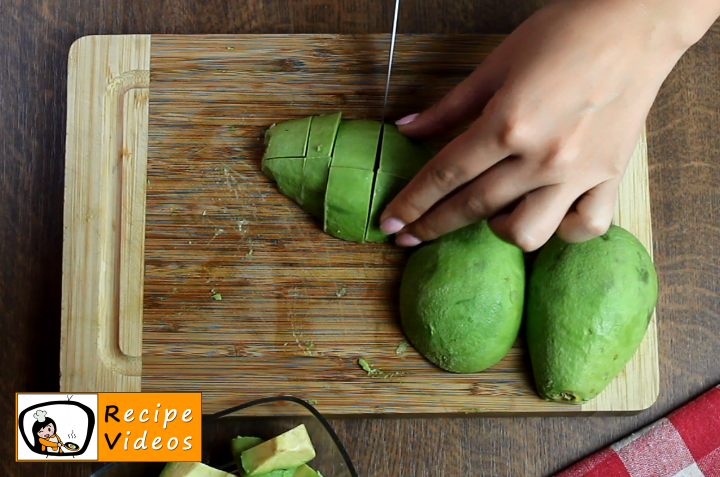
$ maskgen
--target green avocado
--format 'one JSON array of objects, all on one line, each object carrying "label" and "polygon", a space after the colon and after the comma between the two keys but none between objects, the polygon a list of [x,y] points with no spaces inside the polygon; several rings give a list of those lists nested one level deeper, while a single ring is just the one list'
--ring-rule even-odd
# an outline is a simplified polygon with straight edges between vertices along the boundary
[{"label": "green avocado", "polygon": [[302,424],[276,437],[241,452],[241,467],[248,477],[270,477],[264,475],[281,470],[291,470],[288,475],[292,476],[296,468],[312,460],[316,454],[309,435],[305,426]]},{"label": "green avocado", "polygon": [[[232,454],[238,468],[239,473],[242,477],[247,475],[242,465],[242,453],[247,450],[262,444],[264,440],[257,437],[240,437],[240,436],[231,440],[231,446]],[[295,477],[297,468],[290,468],[288,469],[280,469],[258,476],[259,477]]]},{"label": "green avocado", "polygon": [[485,220],[452,232],[422,246],[411,254],[403,275],[400,290],[400,311],[403,330],[411,343],[427,359],[445,370],[460,373],[471,373],[481,371],[497,363],[510,349],[517,338],[523,313],[525,277],[524,258],[521,249],[502,240],[494,234]]},{"label": "green avocado", "polygon": [[424,144],[404,136],[395,125],[385,124],[383,131],[383,137],[380,156],[379,171],[399,177],[408,180],[412,179],[433,156],[432,151]]},{"label": "green avocado", "polygon": [[297,468],[292,476],[293,477],[322,477],[322,473],[321,475],[320,472],[316,471],[309,466],[305,464]]},{"label": "green avocado", "polygon": [[264,160],[262,165],[263,171],[266,175],[275,179],[281,193],[298,204],[302,206],[302,198],[301,194],[302,188],[302,181],[305,158],[273,158]]},{"label": "green avocado", "polygon": [[160,477],[233,477],[232,474],[216,469],[201,463],[193,462],[170,462],[164,467],[159,476]]},{"label": "green avocado", "polygon": [[312,117],[291,120],[271,126],[265,133],[266,149],[263,158],[263,162],[267,159],[295,157],[306,157],[308,138],[310,131]]},{"label": "green avocado", "polygon": [[305,160],[302,178],[301,203],[304,209],[312,215],[321,220],[324,218],[325,198],[328,176],[330,165],[331,157],[307,157]]},{"label": "green avocado", "polygon": [[324,230],[335,237],[360,243],[364,241],[373,183],[373,171],[338,167],[331,167],[329,174],[325,200],[325,217]]},{"label": "green avocado", "polygon": [[609,384],[636,352],[645,334],[657,300],[658,292],[657,276],[652,260],[644,246],[629,232],[619,226],[611,226],[606,234],[586,242],[570,244],[555,236],[542,248],[537,257],[529,280],[526,334],[536,384],[539,394],[546,400],[573,403],[583,403],[595,397]]},{"label": "green avocado", "polygon": [[432,156],[431,151],[423,144],[403,136],[395,125],[368,120],[343,120],[340,112],[301,119],[295,119],[274,125],[266,132],[267,146],[262,162],[262,169],[266,176],[277,183],[279,191],[290,198],[312,215],[322,221],[324,231],[335,237],[360,243],[385,241],[389,238],[379,228],[379,218],[385,208]]},{"label": "green avocado", "polygon": [[380,229],[380,217],[385,208],[396,195],[407,185],[409,181],[395,176],[378,171],[375,178],[375,182],[372,193],[372,200],[365,237],[365,242],[382,242],[388,238]]},{"label": "green avocado", "polygon": [[264,440],[260,438],[256,437],[243,436],[239,436],[231,440],[231,449],[233,456],[237,462],[239,462],[239,458],[242,452],[258,445],[264,442]]},{"label": "green avocado", "polygon": [[368,120],[347,120],[341,122],[338,129],[331,167],[342,167],[374,171],[378,147],[382,126],[381,122]]},{"label": "green avocado", "polygon": [[331,157],[333,152],[338,130],[341,120],[341,112],[334,113],[313,117],[310,127],[308,140],[307,153],[307,157]]}]

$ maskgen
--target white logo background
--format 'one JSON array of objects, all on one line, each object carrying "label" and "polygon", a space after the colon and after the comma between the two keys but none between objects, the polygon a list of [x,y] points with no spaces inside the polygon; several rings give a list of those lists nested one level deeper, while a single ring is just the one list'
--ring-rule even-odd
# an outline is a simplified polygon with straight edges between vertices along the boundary
[{"label": "white logo background", "polygon": [[[98,394],[25,394],[19,393],[17,397],[17,418],[25,409],[44,402],[55,401],[74,402],[83,404],[89,407],[95,414],[95,420],[92,430],[92,436],[85,452],[76,456],[72,456],[73,452],[67,449],[63,449],[63,455],[59,456],[38,454],[28,447],[18,428],[17,435],[17,457],[18,461],[29,460],[56,460],[72,462],[74,460],[98,460],[97,422],[98,408]],[[47,412],[47,417],[52,418],[56,425],[56,434],[63,443],[73,442],[82,448],[88,433],[88,418],[84,410],[76,406],[59,404],[42,406],[26,413],[22,422],[18,422],[18,426],[23,429],[31,445],[35,444],[32,427],[36,420],[33,415],[39,409]]]}]

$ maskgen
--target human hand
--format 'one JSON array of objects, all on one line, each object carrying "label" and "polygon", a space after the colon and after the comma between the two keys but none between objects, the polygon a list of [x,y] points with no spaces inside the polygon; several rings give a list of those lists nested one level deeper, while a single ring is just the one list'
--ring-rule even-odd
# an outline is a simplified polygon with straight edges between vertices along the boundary
[{"label": "human hand", "polygon": [[[496,234],[529,252],[540,247],[555,233],[568,242],[585,241],[606,232],[612,220],[617,190],[658,89],[684,51],[713,23],[698,20],[684,2],[623,0],[558,0],[547,5],[521,25],[466,79],[437,104],[422,113],[397,121],[404,135],[420,138],[474,122],[424,167],[403,191],[388,205],[381,218],[381,228],[386,234],[398,233],[397,244],[411,247],[487,217]],[[692,0],[709,5],[710,0]]]}]

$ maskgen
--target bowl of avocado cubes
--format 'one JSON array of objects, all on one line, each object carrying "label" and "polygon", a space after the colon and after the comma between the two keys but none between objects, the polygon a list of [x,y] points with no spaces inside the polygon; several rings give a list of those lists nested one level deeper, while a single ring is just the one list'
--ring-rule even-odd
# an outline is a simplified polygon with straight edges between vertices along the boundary
[{"label": "bowl of avocado cubes", "polygon": [[203,417],[202,443],[202,462],[164,462],[109,463],[89,477],[230,477],[234,476],[253,477],[357,477],[357,473],[343,445],[325,418],[308,402],[292,396],[279,396],[255,400]]}]

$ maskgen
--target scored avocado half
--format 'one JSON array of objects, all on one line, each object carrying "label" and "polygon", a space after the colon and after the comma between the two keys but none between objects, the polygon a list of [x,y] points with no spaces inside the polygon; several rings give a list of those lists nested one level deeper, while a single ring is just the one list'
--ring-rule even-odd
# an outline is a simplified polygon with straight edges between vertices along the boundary
[{"label": "scored avocado half", "polygon": [[384,241],[388,238],[379,228],[379,217],[386,206],[402,190],[434,154],[428,147],[401,134],[395,125],[369,120],[343,120],[340,112],[286,121],[270,127],[266,133],[266,148],[262,161],[262,171],[276,183],[280,192],[294,201],[309,213],[322,221],[324,231],[335,237],[359,243]]}]

